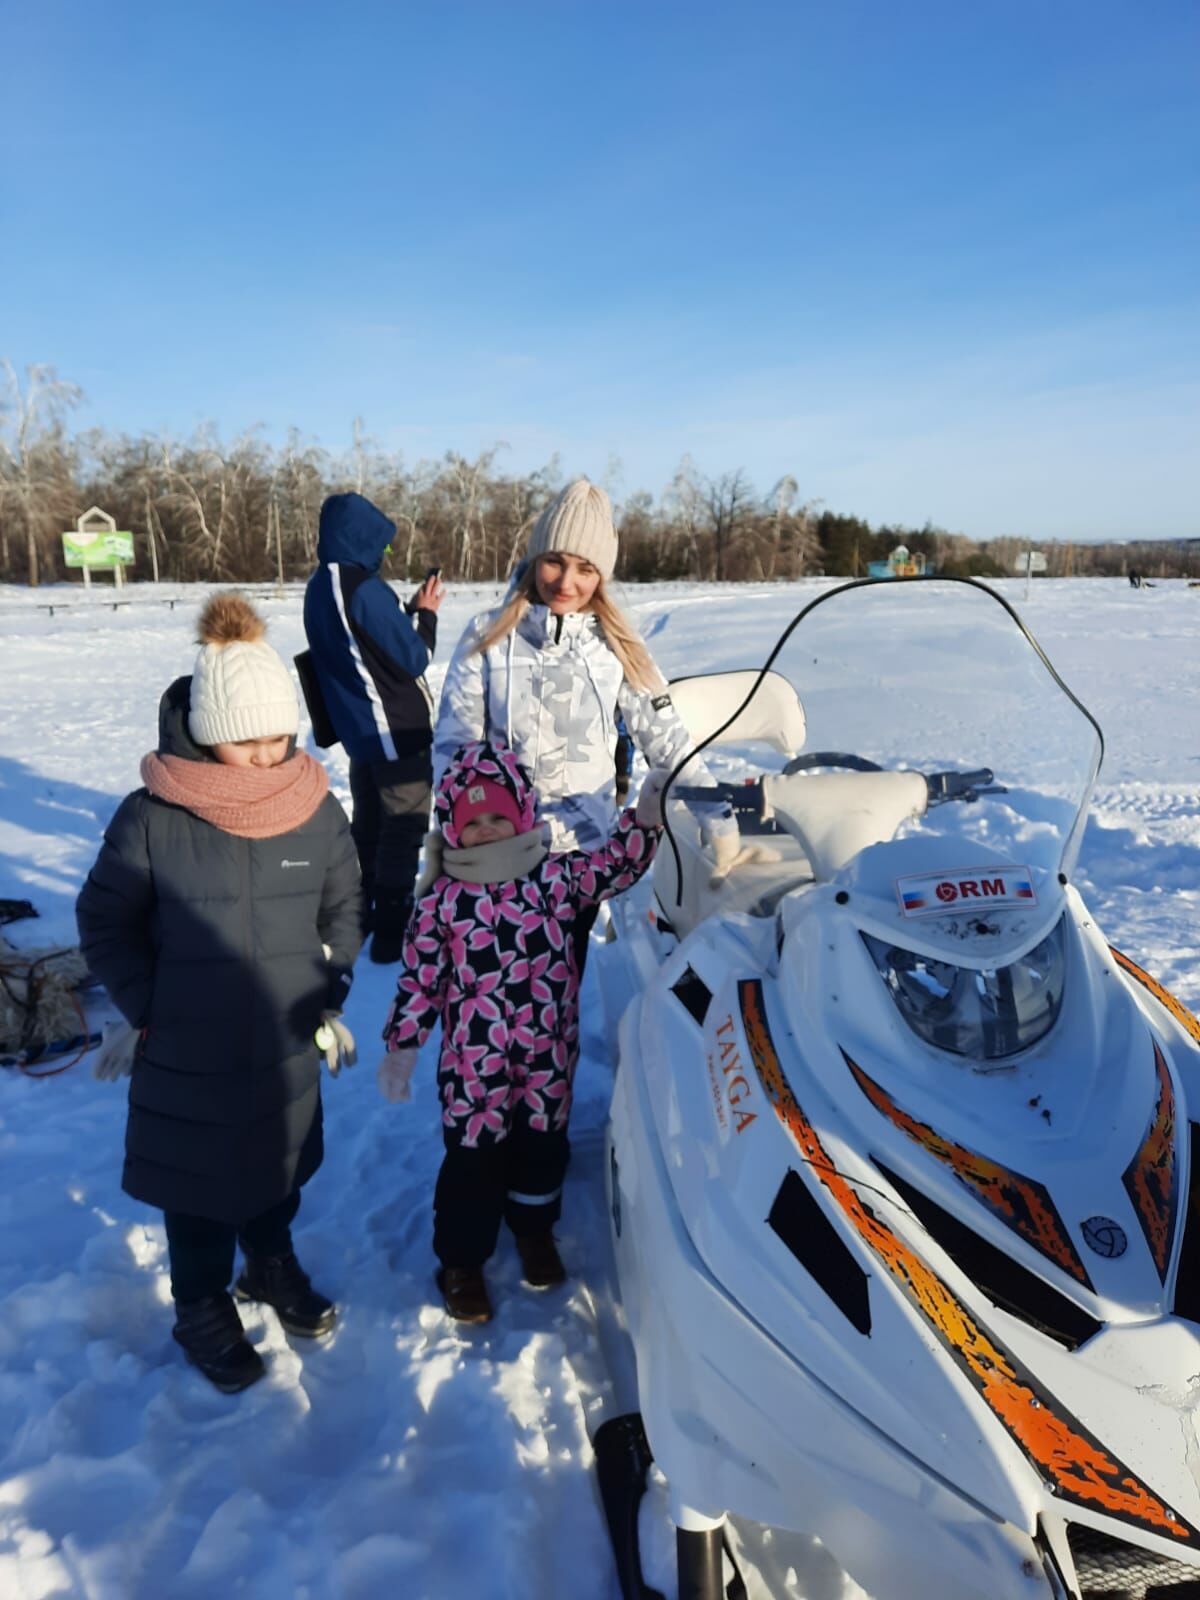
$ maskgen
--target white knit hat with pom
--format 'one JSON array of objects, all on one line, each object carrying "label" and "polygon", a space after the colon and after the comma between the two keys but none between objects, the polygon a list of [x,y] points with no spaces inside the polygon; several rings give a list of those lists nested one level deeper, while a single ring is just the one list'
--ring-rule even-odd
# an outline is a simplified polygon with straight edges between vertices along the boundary
[{"label": "white knit hat with pom", "polygon": [[281,657],[265,641],[266,624],[240,594],[213,595],[201,615],[197,634],[201,645],[192,674],[188,728],[196,743],[207,746],[297,733],[299,724],[298,702],[291,676]]},{"label": "white knit hat with pom", "polygon": [[606,580],[611,578],[616,562],[618,543],[609,495],[584,477],[567,485],[543,511],[530,535],[527,552],[531,558],[555,552],[573,554],[592,563]]}]

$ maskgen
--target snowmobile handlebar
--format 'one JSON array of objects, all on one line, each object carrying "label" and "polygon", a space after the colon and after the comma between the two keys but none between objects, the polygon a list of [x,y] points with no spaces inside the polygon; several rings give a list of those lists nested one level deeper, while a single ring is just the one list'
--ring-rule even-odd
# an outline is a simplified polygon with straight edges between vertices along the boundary
[{"label": "snowmobile handlebar", "polygon": [[994,774],[991,769],[983,768],[965,772],[947,771],[925,775],[928,796],[927,803],[928,807],[956,800],[971,804],[985,794],[1000,794],[1008,792],[1005,787],[994,783]]},{"label": "snowmobile handlebar", "polygon": [[[709,785],[675,784],[668,789],[668,797],[688,804],[726,802],[734,812],[760,816],[764,815],[764,796],[762,778],[755,778],[739,783],[718,783]],[[953,801],[973,803],[983,795],[1006,793],[1004,786],[994,785],[992,769],[982,768],[964,772],[946,771],[924,775],[929,807]],[[835,764],[859,771],[879,771],[878,767],[862,758],[843,757]],[[831,758],[823,765],[835,765]]]},{"label": "snowmobile handlebar", "polygon": [[702,786],[679,784],[670,786],[667,797],[689,804],[697,803],[711,805],[717,802],[727,803],[733,811],[761,815],[763,807],[763,793],[760,779],[751,779],[739,784],[719,783]]}]

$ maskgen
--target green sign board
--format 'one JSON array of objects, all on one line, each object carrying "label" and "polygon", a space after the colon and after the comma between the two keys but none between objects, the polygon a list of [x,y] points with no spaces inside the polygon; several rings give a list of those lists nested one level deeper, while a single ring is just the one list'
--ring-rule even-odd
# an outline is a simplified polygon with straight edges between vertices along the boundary
[{"label": "green sign board", "polygon": [[90,530],[76,530],[62,534],[65,560],[67,567],[77,567],[109,569],[132,564],[134,560],[133,533],[128,531]]}]

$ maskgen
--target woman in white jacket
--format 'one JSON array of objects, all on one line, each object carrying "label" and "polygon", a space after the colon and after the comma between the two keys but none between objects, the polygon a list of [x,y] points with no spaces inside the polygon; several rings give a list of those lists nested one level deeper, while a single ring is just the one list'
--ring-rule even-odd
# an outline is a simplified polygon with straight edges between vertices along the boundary
[{"label": "woman in white jacket", "polygon": [[[674,768],[693,744],[673,707],[667,686],[641,638],[606,592],[618,551],[608,494],[584,478],[570,483],[543,512],[529,537],[527,565],[502,608],[475,617],[457,646],[443,686],[434,742],[435,783],[459,746],[475,739],[503,742],[528,770],[551,834],[551,851],[597,848],[610,833],[616,817],[614,760],[618,713],[650,767]],[[740,843],[736,822],[727,806],[715,805],[707,826],[718,876],[738,865]],[[705,784],[713,780],[698,763],[688,781]],[[587,929],[580,929],[578,953],[582,965]]]}]

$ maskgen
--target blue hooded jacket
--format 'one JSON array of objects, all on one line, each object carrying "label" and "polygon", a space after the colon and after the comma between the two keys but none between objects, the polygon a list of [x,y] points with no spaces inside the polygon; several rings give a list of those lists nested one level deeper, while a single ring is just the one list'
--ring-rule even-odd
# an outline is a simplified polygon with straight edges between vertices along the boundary
[{"label": "blue hooded jacket", "polygon": [[417,754],[430,747],[432,699],[423,677],[436,644],[436,613],[419,610],[414,621],[378,570],[396,526],[366,498],[356,492],[328,496],[319,513],[318,565],[306,587],[303,622],[317,675],[337,736],[351,758],[366,761],[391,760]]}]

